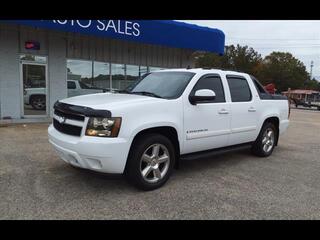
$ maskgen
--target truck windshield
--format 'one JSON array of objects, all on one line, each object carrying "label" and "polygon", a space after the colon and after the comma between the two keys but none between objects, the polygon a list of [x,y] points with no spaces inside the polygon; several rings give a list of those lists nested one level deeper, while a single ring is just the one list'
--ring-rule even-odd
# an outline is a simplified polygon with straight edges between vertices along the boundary
[{"label": "truck windshield", "polygon": [[127,89],[126,88],[126,92],[134,94],[145,94],[143,95],[162,97],[160,98],[174,99],[180,97],[186,87],[192,78],[196,74],[189,72],[153,72],[143,76],[143,77]]}]

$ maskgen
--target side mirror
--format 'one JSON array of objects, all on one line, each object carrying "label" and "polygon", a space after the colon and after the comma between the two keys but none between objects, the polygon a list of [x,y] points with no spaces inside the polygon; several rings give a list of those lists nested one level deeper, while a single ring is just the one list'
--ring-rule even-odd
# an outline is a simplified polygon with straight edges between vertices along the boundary
[{"label": "side mirror", "polygon": [[197,90],[194,95],[190,95],[189,98],[189,100],[192,105],[196,105],[198,103],[204,103],[209,101],[213,101],[216,97],[216,95],[214,91],[209,89],[200,89],[202,90]]}]

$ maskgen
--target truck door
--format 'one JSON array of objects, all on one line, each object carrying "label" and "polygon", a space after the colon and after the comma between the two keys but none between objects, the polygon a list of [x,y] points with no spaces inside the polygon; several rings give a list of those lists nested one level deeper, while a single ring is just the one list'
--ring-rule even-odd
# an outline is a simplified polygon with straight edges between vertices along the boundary
[{"label": "truck door", "polygon": [[[206,74],[197,81],[189,94],[185,95],[184,102],[184,137],[185,135],[184,153],[196,152],[216,148],[223,147],[227,145],[230,132],[230,103],[226,102],[225,91],[226,82],[222,82],[220,75],[216,74]],[[207,102],[199,103],[195,105],[190,103],[189,96],[194,94],[197,90],[201,90],[204,89],[213,90],[216,96],[215,99]]]},{"label": "truck door", "polygon": [[231,135],[229,141],[229,145],[239,144],[254,141],[256,137],[256,133],[258,120],[258,112],[256,99],[251,91],[250,84],[246,78],[242,76],[232,75],[226,75],[231,97],[231,102],[230,106],[231,110]]}]

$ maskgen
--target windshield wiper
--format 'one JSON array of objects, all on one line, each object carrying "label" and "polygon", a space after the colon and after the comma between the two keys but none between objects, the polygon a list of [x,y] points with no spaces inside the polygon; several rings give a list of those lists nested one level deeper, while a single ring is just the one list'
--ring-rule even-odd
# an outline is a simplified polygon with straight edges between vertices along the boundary
[{"label": "windshield wiper", "polygon": [[139,94],[153,97],[160,98],[164,98],[154,93],[145,91],[138,91],[136,92],[129,92],[132,94]]},{"label": "windshield wiper", "polygon": [[131,92],[127,90],[124,89],[124,90],[113,89],[114,92],[117,93],[126,93],[130,94]]}]

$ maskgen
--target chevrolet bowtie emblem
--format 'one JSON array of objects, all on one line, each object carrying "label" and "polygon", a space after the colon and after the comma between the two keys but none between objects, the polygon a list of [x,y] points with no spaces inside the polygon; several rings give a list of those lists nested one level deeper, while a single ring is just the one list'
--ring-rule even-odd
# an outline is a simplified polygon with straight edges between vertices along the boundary
[{"label": "chevrolet bowtie emblem", "polygon": [[57,119],[60,124],[61,124],[65,123],[66,119],[65,117],[60,117],[59,115],[58,119]]}]

